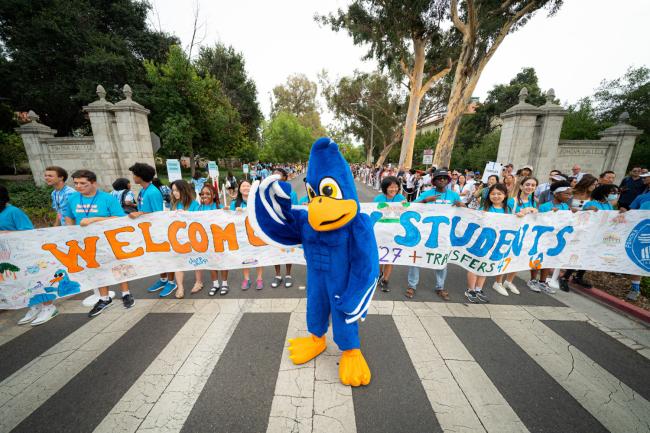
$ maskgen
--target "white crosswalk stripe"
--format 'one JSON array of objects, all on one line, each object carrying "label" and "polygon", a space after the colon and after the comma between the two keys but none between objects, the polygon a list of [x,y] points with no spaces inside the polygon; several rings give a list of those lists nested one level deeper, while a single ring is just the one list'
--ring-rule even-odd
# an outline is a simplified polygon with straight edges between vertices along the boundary
[{"label": "white crosswalk stripe", "polygon": [[[565,307],[543,307],[388,301],[371,303],[369,315],[391,315],[431,407],[444,432],[528,432],[527,427],[444,318],[449,317],[490,319],[502,330],[559,385],[590,414],[611,432],[650,432],[650,403],[547,326],[541,320],[588,321],[588,317]],[[139,300],[133,310],[114,309],[88,322],[0,383],[0,432],[11,431],[149,313],[192,313],[191,317],[95,428],[95,433],[180,432],[244,313],[289,313],[289,324],[285,332],[287,338],[306,334],[305,299],[204,299],[199,300]],[[300,366],[292,365],[284,346],[267,423],[267,432],[357,432],[353,390],[338,383],[338,351],[329,332],[328,349],[314,361]],[[7,326],[0,335],[0,343],[6,343],[29,327],[17,331]],[[62,314],[78,312],[77,302],[63,302]],[[399,394],[394,398],[410,398]]]}]

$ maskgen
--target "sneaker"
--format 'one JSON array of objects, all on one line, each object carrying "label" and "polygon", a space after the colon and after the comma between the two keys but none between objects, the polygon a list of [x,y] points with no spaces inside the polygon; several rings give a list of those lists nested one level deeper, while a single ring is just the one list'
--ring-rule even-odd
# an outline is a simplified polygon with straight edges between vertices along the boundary
[{"label": "sneaker", "polygon": [[123,304],[124,308],[128,309],[134,306],[135,302],[133,295],[130,294],[130,293],[123,296],[122,297]]},{"label": "sneaker", "polygon": [[476,292],[474,291],[466,290],[464,294],[470,303],[479,303],[479,300]]},{"label": "sneaker", "polygon": [[20,319],[17,323],[18,325],[22,325],[27,324],[33,321],[37,317],[41,310],[41,305],[37,305],[37,306],[30,307],[24,317]]},{"label": "sneaker", "polygon": [[382,292],[390,292],[389,283],[388,281],[382,279],[380,283],[381,288]]},{"label": "sneaker", "polygon": [[550,286],[547,282],[540,282],[542,281],[538,282],[538,286],[541,291],[548,294],[555,294],[556,292],[556,290],[551,287]]},{"label": "sneaker", "polygon": [[241,288],[242,290],[246,290],[250,288],[251,284],[249,279],[245,279],[242,281]]},{"label": "sneaker", "polygon": [[108,300],[104,300],[100,298],[88,314],[88,317],[94,317],[102,313],[105,309],[109,308],[112,304],[112,301],[110,297]]},{"label": "sneaker", "polygon": [[501,283],[497,282],[495,282],[492,287],[496,292],[504,296],[508,296],[508,292],[505,287]]},{"label": "sneaker", "polygon": [[570,290],[570,288],[567,280],[563,278],[560,278],[559,281],[559,289],[565,292],[569,292]]},{"label": "sneaker", "polygon": [[146,290],[149,292],[155,292],[161,290],[167,283],[167,281],[163,281],[159,279],[158,280]]},{"label": "sneaker", "polygon": [[627,300],[632,301],[637,301],[639,297],[640,293],[640,291],[637,291],[631,290],[626,297]]},{"label": "sneaker", "polygon": [[177,288],[178,287],[175,281],[169,281],[167,282],[166,282],[162,291],[160,292],[159,297],[165,297],[169,295],[174,292]]},{"label": "sneaker", "polygon": [[285,278],[285,288],[289,288],[293,286],[293,282],[292,277],[291,275],[286,275]]},{"label": "sneaker", "polygon": [[587,289],[589,289],[593,288],[593,285],[588,281],[583,278],[573,278],[573,282]]},{"label": "sneaker", "polygon": [[504,287],[514,294],[519,295],[520,293],[520,292],[516,286],[511,282],[506,280],[503,284]]},{"label": "sneaker", "polygon": [[264,286],[264,283],[262,279],[256,281],[256,290],[262,290]]},{"label": "sneaker", "polygon": [[38,315],[31,323],[32,326],[37,326],[45,323],[53,318],[58,315],[58,309],[53,305],[46,305],[48,306],[43,306]]},{"label": "sneaker", "polygon": [[271,282],[271,287],[274,288],[275,288],[279,287],[282,282],[282,277],[280,276],[275,276],[272,283]]},{"label": "sneaker", "polygon": [[448,291],[444,289],[439,289],[435,290],[436,294],[445,301],[449,301],[450,299]]},{"label": "sneaker", "polygon": [[485,303],[489,303],[490,301],[488,296],[481,290],[475,290],[476,295],[479,301]]},{"label": "sneaker", "polygon": [[529,280],[527,283],[527,285],[531,291],[539,293],[541,290],[539,286],[539,282],[536,280]]}]

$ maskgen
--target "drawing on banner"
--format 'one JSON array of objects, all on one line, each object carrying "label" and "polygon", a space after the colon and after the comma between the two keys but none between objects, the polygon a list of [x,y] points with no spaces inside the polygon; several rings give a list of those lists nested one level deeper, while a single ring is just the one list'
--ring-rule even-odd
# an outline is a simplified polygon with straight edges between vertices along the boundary
[{"label": "drawing on banner", "polygon": [[495,175],[500,179],[501,174],[502,170],[502,164],[495,162],[488,162],[486,165],[483,173],[482,182],[486,184],[490,175]]},{"label": "drawing on banner", "polygon": [[0,281],[11,279],[16,280],[17,276],[16,273],[20,271],[20,268],[12,264],[7,262],[2,262],[4,263],[0,263]]},{"label": "drawing on banner", "polygon": [[112,273],[115,279],[133,278],[137,277],[137,273],[133,265],[125,264],[121,264],[112,268],[111,269]]},{"label": "drawing on banner", "polygon": [[32,296],[29,301],[29,307],[34,306],[45,302],[52,301],[58,297],[63,297],[75,294],[81,291],[80,283],[70,280],[68,273],[64,269],[60,269],[55,272],[53,279],[49,281],[50,286],[44,287],[43,290],[47,293],[42,293]]},{"label": "drawing on banner", "polygon": [[181,166],[179,160],[175,159],[167,159],[166,162],[169,183],[178,180],[182,180]]},{"label": "drawing on banner", "polygon": [[638,266],[646,272],[650,272],[650,219],[645,219],[634,228],[628,237],[626,242],[625,249],[629,258]]}]

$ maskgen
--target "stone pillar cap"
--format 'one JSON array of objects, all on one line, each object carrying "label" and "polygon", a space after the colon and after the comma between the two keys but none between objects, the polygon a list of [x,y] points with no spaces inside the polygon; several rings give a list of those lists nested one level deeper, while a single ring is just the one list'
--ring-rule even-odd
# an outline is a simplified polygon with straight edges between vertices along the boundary
[{"label": "stone pillar cap", "polygon": [[109,109],[114,105],[105,99],[106,95],[106,92],[104,88],[101,84],[98,84],[96,88],[96,93],[100,99],[92,102],[86,106],[82,107],[84,112],[95,111],[100,111]]},{"label": "stone pillar cap", "polygon": [[641,135],[643,131],[627,123],[629,121],[630,117],[628,112],[624,111],[619,115],[617,124],[608,128],[598,134],[602,137],[605,136],[630,135],[635,136]]},{"label": "stone pillar cap", "polygon": [[122,90],[125,97],[125,99],[118,102],[114,105],[113,111],[121,111],[129,109],[142,112],[148,114],[151,112],[143,106],[132,99],[133,92],[131,88],[128,84],[125,84]]},{"label": "stone pillar cap", "polygon": [[501,116],[502,118],[506,118],[519,115],[537,115],[541,114],[541,110],[537,107],[533,105],[526,102],[528,95],[528,91],[526,87],[523,87],[519,93],[519,103],[505,111]]},{"label": "stone pillar cap", "polygon": [[555,92],[552,88],[547,91],[546,96],[546,103],[538,108],[550,114],[560,115],[564,116],[568,113],[563,107],[555,103]]}]

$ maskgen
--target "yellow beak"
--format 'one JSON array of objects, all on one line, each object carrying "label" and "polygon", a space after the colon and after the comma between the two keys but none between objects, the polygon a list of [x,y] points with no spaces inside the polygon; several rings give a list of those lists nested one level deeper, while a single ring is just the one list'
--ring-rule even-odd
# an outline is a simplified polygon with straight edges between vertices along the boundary
[{"label": "yellow beak", "polygon": [[346,200],[340,199],[336,199],[324,196],[317,196],[310,201],[308,207],[308,221],[312,228],[317,231],[328,231],[335,230],[345,225],[355,217],[358,211],[358,206],[356,201],[350,199]]}]

